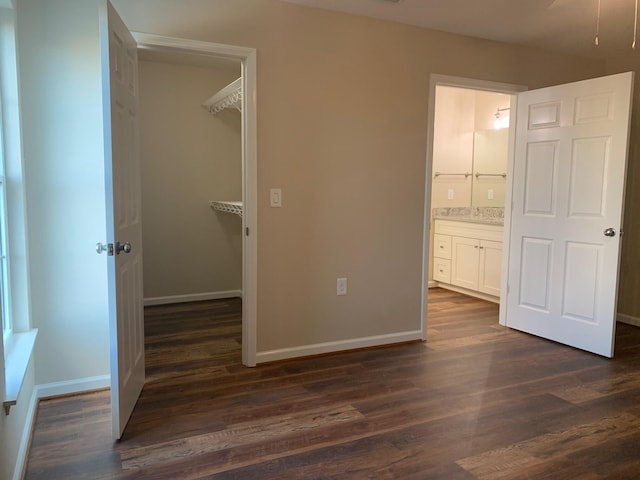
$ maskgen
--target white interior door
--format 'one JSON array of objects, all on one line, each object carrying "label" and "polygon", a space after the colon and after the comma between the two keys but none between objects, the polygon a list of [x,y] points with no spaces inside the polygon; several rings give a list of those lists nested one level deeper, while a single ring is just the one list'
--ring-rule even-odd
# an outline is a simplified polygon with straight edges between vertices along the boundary
[{"label": "white interior door", "polygon": [[107,240],[113,247],[113,255],[108,257],[110,336],[111,401],[114,439],[120,438],[142,389],[145,377],[142,272],[141,193],[138,147],[138,107],[137,50],[136,43],[126,27],[110,4],[106,2],[106,10],[103,16],[101,36],[103,61],[103,76],[105,119],[105,161],[107,228]]},{"label": "white interior door", "polygon": [[633,77],[632,72],[521,93],[518,98],[513,186],[506,322],[507,326],[605,356],[612,357],[615,329],[616,299],[621,228]]}]

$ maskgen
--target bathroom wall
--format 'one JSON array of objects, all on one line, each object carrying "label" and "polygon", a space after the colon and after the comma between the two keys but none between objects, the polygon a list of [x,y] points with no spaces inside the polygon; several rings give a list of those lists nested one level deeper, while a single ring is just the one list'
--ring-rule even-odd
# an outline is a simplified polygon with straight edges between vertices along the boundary
[{"label": "bathroom wall", "polygon": [[215,211],[208,205],[211,200],[242,200],[241,143],[241,113],[235,110],[226,110],[214,116],[201,107],[202,102],[240,76],[240,64],[230,69],[142,60],[139,64],[141,133],[140,137],[143,207],[144,293],[146,302],[161,303],[239,294],[242,287],[242,222],[239,216]]}]

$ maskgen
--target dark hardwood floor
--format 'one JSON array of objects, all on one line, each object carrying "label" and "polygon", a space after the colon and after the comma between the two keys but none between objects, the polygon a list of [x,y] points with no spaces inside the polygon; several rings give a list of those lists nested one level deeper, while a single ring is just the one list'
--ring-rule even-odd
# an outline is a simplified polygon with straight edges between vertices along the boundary
[{"label": "dark hardwood floor", "polygon": [[640,329],[619,324],[615,360],[609,360],[498,326],[498,306],[441,289],[430,290],[428,341],[276,363],[249,369],[240,364],[240,300],[195,303],[146,309],[147,383],[121,442],[111,441],[109,396],[107,391],[41,401],[28,462],[27,480],[56,479],[336,479],[636,479],[640,478]]}]

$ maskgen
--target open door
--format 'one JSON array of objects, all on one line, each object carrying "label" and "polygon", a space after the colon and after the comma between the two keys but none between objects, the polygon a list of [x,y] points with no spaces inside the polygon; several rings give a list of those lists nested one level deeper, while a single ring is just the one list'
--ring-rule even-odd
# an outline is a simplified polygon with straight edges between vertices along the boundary
[{"label": "open door", "polygon": [[138,146],[138,107],[137,48],[134,39],[109,2],[105,0],[102,5],[100,38],[101,42],[104,119],[106,203],[107,219],[107,245],[98,247],[108,254],[108,290],[109,300],[111,399],[113,431],[114,439],[120,439],[142,389],[145,377],[142,271],[141,191]]},{"label": "open door", "polygon": [[510,327],[608,357],[613,357],[621,228],[633,83],[632,72],[520,93],[518,99],[512,203],[506,323]]}]

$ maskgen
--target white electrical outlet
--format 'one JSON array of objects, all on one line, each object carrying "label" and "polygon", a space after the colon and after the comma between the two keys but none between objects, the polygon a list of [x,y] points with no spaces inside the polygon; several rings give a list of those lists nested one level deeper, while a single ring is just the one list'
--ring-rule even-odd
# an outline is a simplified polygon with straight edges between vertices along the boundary
[{"label": "white electrical outlet", "polygon": [[492,200],[494,199],[494,190],[492,189],[488,189],[487,192],[487,199]]},{"label": "white electrical outlet", "polygon": [[452,200],[454,197],[454,190],[452,189],[448,189],[447,192],[447,198],[448,200]]},{"label": "white electrical outlet", "polygon": [[337,294],[338,296],[342,296],[347,295],[347,278],[337,278]]}]

